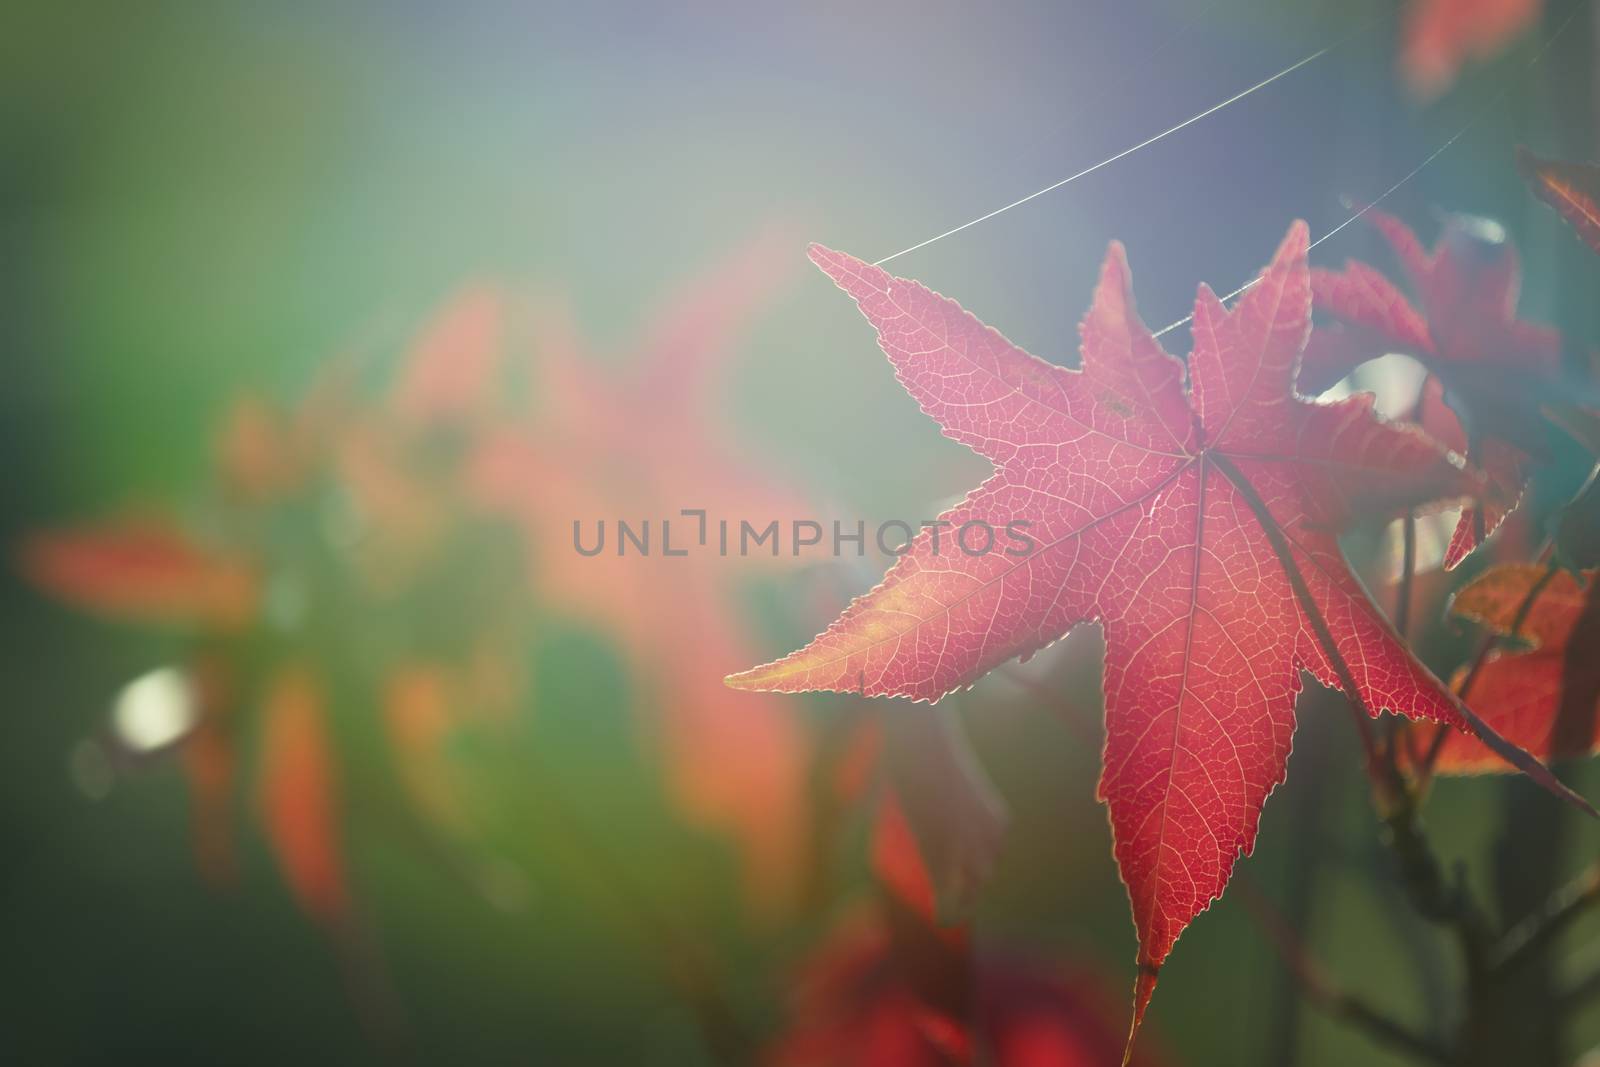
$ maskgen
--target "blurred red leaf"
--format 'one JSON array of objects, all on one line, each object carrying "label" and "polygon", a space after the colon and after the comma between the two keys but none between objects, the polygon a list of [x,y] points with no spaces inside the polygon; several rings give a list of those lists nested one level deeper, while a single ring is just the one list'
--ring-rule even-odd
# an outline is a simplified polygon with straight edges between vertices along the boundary
[{"label": "blurred red leaf", "polygon": [[128,621],[231,629],[247,624],[256,610],[260,584],[254,567],[242,558],[200,543],[175,525],[160,519],[129,519],[89,528],[34,535],[24,543],[21,553],[21,570],[34,584],[65,601],[96,614]]},{"label": "blurred red leaf", "polygon": [[1374,210],[1367,215],[1389,243],[1420,301],[1420,310],[1375,268],[1351,260],[1342,271],[1311,271],[1314,307],[1335,321],[1313,332],[1300,375],[1301,390],[1311,395],[1328,387],[1363,362],[1396,350],[1419,359],[1443,384],[1442,392],[1424,400],[1423,424],[1430,432],[1477,463],[1489,477],[1476,507],[1465,509],[1445,559],[1446,569],[1453,568],[1501,524],[1520,499],[1530,458],[1543,450],[1544,434],[1540,406],[1557,396],[1561,369],[1560,333],[1516,318],[1520,271],[1517,253],[1496,225],[1482,220],[1451,219],[1432,252],[1425,251],[1404,222]]},{"label": "blurred red leaf", "polygon": [[1438,95],[1453,83],[1461,65],[1468,60],[1491,58],[1536,22],[1543,8],[1543,0],[1409,0],[1402,30],[1401,69],[1414,92],[1427,99]]},{"label": "blurred red leaf", "polygon": [[898,799],[891,791],[880,804],[872,838],[872,868],[880,883],[898,898],[904,906],[931,923],[937,921],[933,884],[920,848],[907,821]]},{"label": "blurred red leaf", "polygon": [[[898,950],[892,929],[872,912],[858,912],[845,921],[803,967],[791,1007],[790,1024],[769,1049],[764,1061],[770,1067],[945,1067],[966,1062],[1006,1067],[1114,1067],[1122,1062],[1124,1032],[1114,1000],[1108,996],[1103,982],[1088,971],[1047,967],[1007,957],[979,963],[975,971],[968,1010],[972,1024],[971,1041],[952,1029],[952,1019],[928,1006],[916,988],[920,977],[913,963]],[[1132,1063],[1145,1067],[1161,1062],[1149,1049],[1136,1050]]]},{"label": "blurred red leaf", "polygon": [[271,684],[264,699],[258,799],[266,832],[284,877],[299,904],[309,915],[328,924],[343,918],[348,905],[339,821],[335,758],[325,719],[326,712],[321,685],[307,670],[297,665],[283,668]]},{"label": "blurred red leaf", "polygon": [[[1600,748],[1597,724],[1600,704],[1600,597],[1596,593],[1596,570],[1579,576],[1533,564],[1507,564],[1492,568],[1459,591],[1451,603],[1451,612],[1500,634],[1524,640],[1530,647],[1521,651],[1493,650],[1477,672],[1468,697],[1483,719],[1501,735],[1547,761],[1586,756]],[[1480,741],[1455,731],[1448,731],[1438,753],[1436,769],[1439,773],[1477,773],[1501,770],[1503,765]],[[1459,688],[1471,670],[1463,666],[1454,682]]]},{"label": "blurred red leaf", "polygon": [[505,300],[495,288],[481,284],[461,291],[429,322],[408,353],[389,397],[390,409],[403,418],[423,423],[442,418],[469,418],[481,414],[493,396],[505,351]]},{"label": "blurred red leaf", "polygon": [[[1205,286],[1197,299],[1188,389],[1183,364],[1164,353],[1134,311],[1124,253],[1113,244],[1082,331],[1082,370],[1065,370],[1027,354],[945,298],[846,255],[814,247],[812,259],[861,305],[902,383],[948,434],[991,459],[999,472],[942,519],[956,528],[981,519],[995,528],[1026,518],[1038,549],[1025,555],[941,553],[926,530],[879,584],[802,651],[728,679],[737,688],[791,692],[821,689],[936,700],[1012,657],[1029,655],[1085,620],[1101,621],[1106,641],[1107,745],[1099,794],[1109,804],[1118,865],[1129,890],[1140,945],[1135,1030],[1176,937],[1220,893],[1239,854],[1251,851],[1265,797],[1284,778],[1302,669],[1329,686],[1350,685],[1367,709],[1466,725],[1455,700],[1396,636],[1340,555],[1335,532],[1362,508],[1384,512],[1476,487],[1431,438],[1372,418],[1370,396],[1317,405],[1294,395],[1295,375],[1310,323],[1306,226],[1297,222],[1263,275],[1230,313]],[[1542,772],[1525,754],[1505,749],[1525,767]]]}]

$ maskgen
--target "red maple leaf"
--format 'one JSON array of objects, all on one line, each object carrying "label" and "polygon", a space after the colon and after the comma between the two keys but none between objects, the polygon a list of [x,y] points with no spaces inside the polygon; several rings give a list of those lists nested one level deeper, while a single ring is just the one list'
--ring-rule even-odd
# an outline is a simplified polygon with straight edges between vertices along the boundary
[{"label": "red maple leaf", "polygon": [[1309,402],[1294,393],[1296,367],[1309,330],[1310,300],[1306,226],[1296,222],[1267,270],[1231,312],[1203,285],[1197,299],[1187,389],[1184,364],[1163,351],[1135,312],[1123,249],[1113,243],[1082,330],[1082,369],[1070,370],[1032,357],[944,297],[846,255],[814,246],[811,258],[858,302],[903,385],[947,433],[992,460],[998,472],[941,519],[951,524],[1027,522],[1036,548],[1025,554],[952,552],[949,531],[925,530],[876,587],[802,651],[728,679],[734,688],[783,691],[832,690],[936,700],[1010,658],[1030,655],[1084,621],[1104,628],[1107,743],[1099,794],[1109,806],[1117,862],[1129,892],[1140,945],[1135,1030],[1176,937],[1222,891],[1238,855],[1253,848],[1262,804],[1285,774],[1302,669],[1367,707],[1465,727],[1469,716],[1398,638],[1341,557],[1335,534],[1361,506],[1382,511],[1473,491],[1476,480],[1421,431],[1376,420],[1367,394],[1334,403]]},{"label": "red maple leaf", "polygon": [[1390,244],[1421,305],[1417,307],[1379,271],[1366,264],[1350,260],[1343,271],[1311,271],[1314,306],[1335,321],[1315,331],[1307,347],[1299,384],[1311,394],[1329,386],[1360,363],[1394,351],[1418,358],[1443,384],[1442,392],[1423,398],[1419,420],[1433,436],[1475,461],[1489,477],[1476,505],[1465,509],[1444,560],[1447,570],[1455,566],[1501,524],[1520,499],[1531,459],[1545,447],[1541,406],[1557,397],[1561,368],[1561,337],[1557,331],[1515,317],[1521,275],[1517,253],[1495,223],[1462,218],[1450,219],[1432,253],[1425,251],[1406,224],[1382,212],[1369,211],[1368,218]]},{"label": "red maple leaf", "polygon": [[1434,97],[1448,88],[1465,60],[1491,58],[1538,19],[1544,0],[1410,0],[1402,29],[1401,68],[1413,90],[1422,97]]},{"label": "red maple leaf", "polygon": [[[1600,596],[1595,595],[1597,571],[1580,575],[1535,564],[1508,564],[1494,567],[1460,590],[1451,603],[1451,613],[1528,644],[1523,651],[1494,650],[1476,671],[1464,666],[1454,680],[1458,688],[1472,675],[1471,689],[1464,694],[1498,734],[1549,761],[1586,756],[1600,748],[1596,717],[1600,714],[1600,667],[1592,653],[1600,642]],[[1474,738],[1452,731],[1441,742],[1434,768],[1441,773],[1475,773],[1499,770],[1504,764]]]},{"label": "red maple leaf", "polygon": [[1533,192],[1562,216],[1594,252],[1600,253],[1600,165],[1546,160],[1519,146],[1517,157],[1518,167]]}]

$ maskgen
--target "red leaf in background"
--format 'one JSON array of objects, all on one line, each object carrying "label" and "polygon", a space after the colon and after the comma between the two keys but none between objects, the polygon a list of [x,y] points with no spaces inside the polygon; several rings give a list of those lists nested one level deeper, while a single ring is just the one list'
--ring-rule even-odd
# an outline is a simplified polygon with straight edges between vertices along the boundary
[{"label": "red leaf in background", "polygon": [[265,697],[259,788],[259,799],[265,830],[284,877],[301,908],[319,921],[331,923],[343,917],[348,905],[339,827],[335,759],[328,733],[322,689],[314,677],[301,667],[286,667],[276,676]]},{"label": "red leaf in background", "polygon": [[495,288],[483,284],[463,290],[432,319],[407,356],[388,399],[392,411],[404,418],[423,423],[440,418],[468,418],[482,413],[483,406],[491,399],[505,348],[505,313],[503,297]]},{"label": "red leaf in background", "polygon": [[1311,395],[1330,386],[1361,363],[1393,351],[1417,357],[1443,384],[1442,403],[1425,401],[1422,424],[1438,438],[1476,462],[1489,477],[1476,507],[1465,509],[1445,559],[1446,569],[1453,568],[1498,526],[1519,501],[1531,457],[1543,448],[1541,405],[1555,398],[1561,373],[1561,338],[1558,332],[1515,317],[1521,272],[1516,251],[1496,225],[1481,220],[1451,219],[1431,253],[1424,250],[1404,222],[1372,210],[1367,215],[1390,244],[1420,302],[1420,310],[1375,268],[1351,260],[1342,271],[1312,270],[1314,307],[1335,321],[1316,330],[1309,342],[1300,376],[1301,389]]},{"label": "red leaf in background", "polygon": [[[1104,627],[1107,742],[1099,794],[1109,805],[1118,865],[1129,889],[1140,945],[1135,1029],[1173,943],[1190,920],[1220,895],[1237,856],[1254,845],[1261,806],[1285,772],[1302,669],[1333,686],[1341,674],[1316,634],[1324,624],[1366,707],[1465,726],[1455,700],[1398,639],[1348,568],[1334,536],[1357,505],[1385,511],[1471,491],[1477,483],[1422,433],[1375,420],[1368,395],[1330,404],[1308,402],[1294,394],[1294,377],[1311,316],[1306,227],[1297,222],[1260,280],[1229,313],[1208,287],[1198,293],[1187,390],[1183,364],[1164,352],[1135,314],[1123,249],[1113,244],[1082,331],[1082,370],[1067,370],[1026,354],[947,299],[846,255],[814,247],[812,259],[858,302],[902,382],[946,433],[991,459],[999,471],[942,520],[950,522],[1028,520],[1037,549],[1027,555],[938,553],[926,530],[879,584],[801,652],[728,679],[737,688],[791,692],[820,689],[935,700],[1013,657],[1030,655],[1084,621]],[[1293,578],[1273,539],[1294,559]]]},{"label": "red leaf in background", "polygon": [[1452,84],[1461,65],[1469,59],[1489,59],[1538,20],[1544,0],[1411,0],[1405,13],[1400,60],[1402,71],[1414,92],[1427,99],[1439,95]]},{"label": "red leaf in background", "polygon": [[[1529,643],[1526,651],[1496,650],[1490,654],[1474,680],[1468,697],[1483,719],[1501,735],[1547,761],[1590,755],[1600,747],[1596,718],[1600,711],[1600,596],[1595,595],[1597,572],[1588,571],[1580,578],[1565,570],[1549,574],[1543,565],[1509,564],[1492,568],[1459,591],[1450,605],[1453,615],[1479,623],[1498,634],[1509,635],[1520,614],[1524,616],[1514,636]],[[1451,730],[1439,749],[1436,768],[1439,773],[1477,773],[1501,769],[1502,764],[1480,741]],[[1459,687],[1469,671],[1464,667],[1456,676]],[[1530,594],[1536,595],[1523,613]]]},{"label": "red leaf in background", "polygon": [[1600,253],[1600,165],[1546,160],[1535,155],[1525,148],[1519,147],[1517,153],[1518,167],[1534,194],[1558,212],[1595,253]]},{"label": "red leaf in background", "polygon": [[871,861],[873,871],[880,883],[911,911],[931,923],[937,921],[933,882],[920,848],[896,796],[890,791],[879,805],[877,821],[873,829]]},{"label": "red leaf in background", "polygon": [[[946,1067],[967,1061],[1005,1067],[1114,1067],[1122,1061],[1123,1034],[1115,1004],[1098,977],[1079,970],[1043,966],[1010,958],[981,961],[973,977],[970,1013],[974,1022],[975,1047],[950,1047],[947,1021],[929,1009],[915,989],[917,976],[896,948],[895,935],[879,916],[869,911],[854,913],[804,965],[791,1006],[791,1022],[761,1061],[771,1067]],[[1142,1067],[1162,1062],[1147,1049],[1137,1051],[1131,1062]]]},{"label": "red leaf in background", "polygon": [[114,619],[200,627],[236,628],[249,622],[256,610],[260,583],[253,567],[240,558],[207,548],[172,524],[155,520],[120,520],[96,527],[35,535],[22,545],[21,570],[34,584],[72,605]]},{"label": "red leaf in background", "polygon": [[[533,411],[485,441],[473,464],[476,495],[485,508],[512,516],[526,531],[534,586],[541,603],[607,631],[638,676],[637,691],[651,694],[649,731],[666,752],[668,785],[680,806],[701,824],[734,835],[743,848],[746,883],[758,908],[773,909],[794,895],[802,862],[808,746],[800,726],[783,702],[734,698],[717,679],[753,657],[733,580],[739,571],[717,555],[717,520],[764,522],[808,514],[794,496],[745,459],[727,431],[721,388],[738,337],[788,271],[783,234],[769,232],[696,281],[644,330],[633,354],[614,363],[589,352],[565,308],[548,299],[534,318]],[[652,523],[652,556],[617,556],[614,523]],[[573,549],[575,519],[591,540],[596,522],[604,520],[613,538],[599,556],[582,558]],[[671,520],[672,547],[697,549],[684,558],[664,558],[662,519]],[[697,518],[679,515],[684,508],[705,508],[709,525],[704,543]]]},{"label": "red leaf in background", "polygon": [[455,725],[455,712],[463,696],[453,690],[449,670],[437,665],[418,663],[398,666],[388,678],[383,697],[386,730],[401,780],[419,810],[436,823],[458,827],[464,814],[444,756],[444,746]]}]

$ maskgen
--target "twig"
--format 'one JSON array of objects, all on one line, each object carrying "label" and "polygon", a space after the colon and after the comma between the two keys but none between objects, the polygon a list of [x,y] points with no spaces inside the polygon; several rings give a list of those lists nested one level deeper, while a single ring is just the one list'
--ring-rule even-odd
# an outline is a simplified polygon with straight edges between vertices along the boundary
[{"label": "twig", "polygon": [[[1417,535],[1416,512],[1409,509],[1402,522],[1403,551],[1401,572],[1398,584],[1394,614],[1394,627],[1402,640],[1409,640],[1417,555]],[[1383,754],[1386,764],[1386,775],[1399,777],[1399,747],[1409,741],[1409,721],[1396,715],[1390,723],[1384,737]]]},{"label": "twig", "polygon": [[1600,861],[1591,864],[1574,879],[1551,894],[1542,907],[1516,924],[1494,945],[1489,958],[1490,969],[1498,976],[1506,974],[1534,955],[1566,929],[1591,906],[1600,901]]},{"label": "twig", "polygon": [[1367,1001],[1335,984],[1296,932],[1274,905],[1249,878],[1240,873],[1234,877],[1235,888],[1246,908],[1262,928],[1286,969],[1310,1004],[1334,1018],[1364,1032],[1375,1041],[1431,1062],[1447,1064],[1453,1062],[1452,1051],[1439,1042],[1390,1017]]},{"label": "twig", "polygon": [[1404,640],[1409,635],[1417,550],[1417,528],[1415,511],[1408,511],[1402,523],[1403,541],[1402,569],[1398,586],[1394,622],[1395,629]]}]

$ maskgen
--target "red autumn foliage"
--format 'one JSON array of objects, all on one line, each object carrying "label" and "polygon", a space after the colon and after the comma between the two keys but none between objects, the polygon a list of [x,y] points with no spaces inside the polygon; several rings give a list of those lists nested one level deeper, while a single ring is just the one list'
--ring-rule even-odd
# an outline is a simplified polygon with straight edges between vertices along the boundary
[{"label": "red autumn foliage", "polygon": [[1489,479],[1475,506],[1465,509],[1445,559],[1446,568],[1455,567],[1501,524],[1520,499],[1529,466],[1545,446],[1542,405],[1559,396],[1561,377],[1561,336],[1554,330],[1519,319],[1516,314],[1521,275],[1518,255],[1496,224],[1484,220],[1450,219],[1433,250],[1427,252],[1404,222],[1377,210],[1367,215],[1389,244],[1417,299],[1416,306],[1377,269],[1353,260],[1342,271],[1312,270],[1314,308],[1333,321],[1315,331],[1307,347],[1300,380],[1304,392],[1325,389],[1362,362],[1395,351],[1417,358],[1440,380],[1443,388],[1425,396],[1419,421],[1433,436],[1482,467]]},{"label": "red autumn foliage", "polygon": [[[1452,614],[1527,645],[1523,650],[1497,649],[1490,653],[1473,678],[1468,696],[1483,718],[1506,738],[1548,762],[1587,756],[1600,748],[1600,667],[1594,652],[1600,645],[1600,596],[1595,596],[1597,571],[1579,575],[1534,564],[1504,564],[1491,569],[1460,590],[1451,603]],[[1501,770],[1502,763],[1473,738],[1452,732],[1442,742],[1435,767],[1441,773],[1477,773]],[[1463,666],[1454,679],[1458,689],[1473,673],[1472,666]]]},{"label": "red autumn foliage", "polygon": [[1100,621],[1106,636],[1107,746],[1099,794],[1109,804],[1118,866],[1128,887],[1140,942],[1135,1031],[1172,945],[1189,921],[1220,895],[1237,856],[1253,847],[1262,803],[1284,775],[1302,669],[1366,706],[1475,730],[1549,785],[1548,772],[1477,723],[1395,634],[1340,555],[1335,533],[1362,512],[1384,514],[1472,492],[1482,483],[1425,434],[1374,419],[1369,396],[1316,404],[1296,395],[1296,374],[1310,326],[1311,287],[1305,225],[1296,223],[1267,270],[1232,311],[1202,286],[1194,319],[1195,350],[1186,368],[1161,349],[1134,309],[1121,247],[1113,245],[1082,331],[1082,370],[1066,370],[1025,353],[944,297],[846,255],[814,247],[813,260],[859,303],[902,383],[948,434],[992,460],[999,472],[941,519],[952,525],[1030,521],[1036,552],[940,555],[931,530],[923,532],[880,584],[803,650],[728,679],[737,688],[791,692],[820,689],[935,700],[1015,656],[1027,656],[1086,620]]}]

